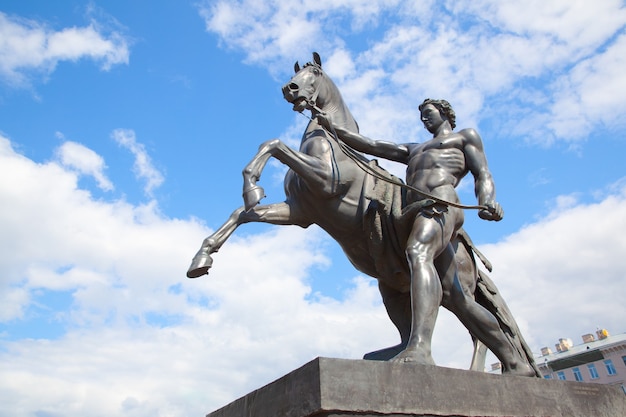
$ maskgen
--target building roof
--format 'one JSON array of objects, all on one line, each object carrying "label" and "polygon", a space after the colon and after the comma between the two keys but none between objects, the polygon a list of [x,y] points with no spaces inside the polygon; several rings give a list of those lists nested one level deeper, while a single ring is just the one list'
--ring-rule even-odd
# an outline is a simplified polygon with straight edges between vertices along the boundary
[{"label": "building roof", "polygon": [[571,347],[566,351],[553,353],[536,358],[536,363],[540,366],[548,364],[552,370],[556,371],[587,363],[593,362],[604,359],[602,351],[614,346],[622,344],[626,346],[626,333],[613,336],[609,336],[604,339],[596,340],[591,342],[585,343]]}]

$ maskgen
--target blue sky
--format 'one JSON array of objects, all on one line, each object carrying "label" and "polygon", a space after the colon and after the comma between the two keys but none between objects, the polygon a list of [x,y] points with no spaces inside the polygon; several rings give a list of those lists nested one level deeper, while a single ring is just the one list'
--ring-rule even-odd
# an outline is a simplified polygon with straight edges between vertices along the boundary
[{"label": "blue sky", "polygon": [[[18,2],[0,1],[0,376],[0,416],[165,416],[202,415],[318,356],[353,358],[397,342],[397,336],[382,307],[374,280],[357,272],[320,228],[243,225],[219,252],[209,276],[189,281],[184,274],[202,239],[218,228],[241,202],[242,169],[263,141],[277,137],[296,148],[307,120],[283,100],[280,88],[291,76],[294,61],[308,62],[314,50],[321,54],[325,70],[338,85],[365,135],[400,142],[419,142],[429,138],[418,119],[417,106],[425,97],[448,99],[456,110],[458,127],[476,127],[482,136],[506,219],[498,223],[480,221],[472,211],[466,214],[466,229],[494,265],[493,278],[509,304],[534,352],[567,336],[580,343],[579,336],[605,326],[611,333],[623,333],[626,313],[626,236],[626,135],[626,8],[622,1],[511,1],[402,2],[398,1],[266,1],[200,1]],[[434,359],[443,366],[468,368],[472,349],[468,334],[452,315],[442,310],[434,337]],[[283,201],[283,166],[272,161],[261,179],[269,202]],[[469,179],[458,188],[463,203],[475,202]],[[402,166],[382,162],[391,171],[403,177]]]}]

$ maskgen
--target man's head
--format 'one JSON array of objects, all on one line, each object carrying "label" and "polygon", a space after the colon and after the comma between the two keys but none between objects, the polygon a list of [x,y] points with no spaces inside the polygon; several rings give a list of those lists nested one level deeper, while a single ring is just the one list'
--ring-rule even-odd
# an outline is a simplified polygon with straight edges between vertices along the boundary
[{"label": "man's head", "polygon": [[446,120],[448,120],[453,130],[456,126],[456,118],[455,113],[450,104],[450,103],[445,100],[435,100],[427,98],[419,107],[420,113],[422,113],[423,109],[429,104],[435,107],[440,113],[442,117]]}]

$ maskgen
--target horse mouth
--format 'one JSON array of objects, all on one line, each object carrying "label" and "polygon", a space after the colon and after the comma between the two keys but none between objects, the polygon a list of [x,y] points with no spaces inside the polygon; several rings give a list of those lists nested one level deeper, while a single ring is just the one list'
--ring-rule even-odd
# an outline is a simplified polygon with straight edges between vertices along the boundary
[{"label": "horse mouth", "polygon": [[293,110],[297,112],[301,112],[305,110],[306,109],[308,104],[307,100],[303,97],[297,97],[293,102]]}]

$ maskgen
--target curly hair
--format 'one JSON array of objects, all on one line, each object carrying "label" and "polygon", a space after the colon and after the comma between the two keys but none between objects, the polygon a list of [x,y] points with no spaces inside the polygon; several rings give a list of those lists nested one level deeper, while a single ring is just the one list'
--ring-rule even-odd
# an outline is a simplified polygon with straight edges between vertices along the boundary
[{"label": "curly hair", "polygon": [[426,105],[430,104],[437,108],[444,117],[449,121],[452,128],[454,129],[456,126],[456,118],[455,113],[452,107],[448,101],[444,100],[436,100],[428,98],[423,101],[419,108],[420,113]]}]

